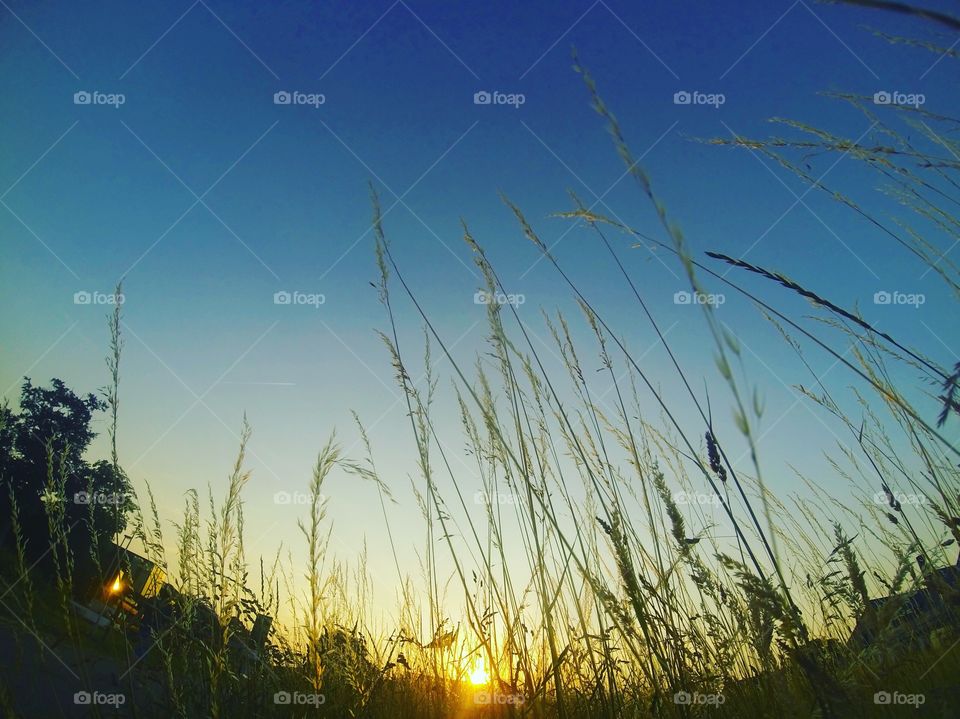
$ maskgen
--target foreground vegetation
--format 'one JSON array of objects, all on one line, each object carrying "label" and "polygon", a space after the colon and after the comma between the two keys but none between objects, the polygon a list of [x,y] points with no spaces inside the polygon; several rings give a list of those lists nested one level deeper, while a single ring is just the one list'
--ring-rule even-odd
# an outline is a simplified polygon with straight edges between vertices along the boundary
[{"label": "foreground vegetation", "polygon": [[[470,369],[458,362],[403,275],[403,258],[394,254],[373,193],[379,295],[387,315],[383,339],[406,403],[420,475],[415,493],[424,517],[423,577],[398,589],[404,600],[391,632],[377,631],[356,608],[368,601],[365,575],[328,561],[324,483],[334,471],[348,471],[376,487],[388,531],[393,488],[377,469],[373,446],[361,460],[343,456],[333,439],[321,450],[309,486],[311,501],[301,526],[310,561],[306,569],[286,567],[280,557],[252,562],[244,550],[243,498],[247,428],[222,498],[188,495],[174,537],[166,537],[151,495],[128,505],[129,525],[91,515],[81,552],[62,502],[44,502],[47,552],[37,575],[14,482],[9,481],[10,551],[3,557],[2,601],[18,619],[4,621],[18,652],[4,659],[0,703],[11,717],[20,715],[17,694],[43,691],[45,680],[24,656],[41,650],[44,671],[58,672],[56,652],[99,657],[112,669],[97,674],[89,662],[77,664],[77,687],[125,697],[121,705],[89,706],[103,715],[159,716],[566,717],[801,717],[954,716],[960,700],[960,592],[936,570],[955,564],[960,536],[960,454],[955,443],[960,365],[944,365],[875,328],[870,319],[781,274],[719,253],[695,258],[585,69],[577,67],[618,152],[662,226],[645,233],[594,212],[576,199],[566,217],[588,226],[636,300],[640,316],[668,350],[685,396],[665,398],[610,319],[595,307],[516,206],[504,198],[520,227],[576,298],[595,345],[576,344],[565,316],[544,318],[565,371],[552,374],[513,304],[486,304],[489,352]],[[861,504],[849,507],[832,498],[838,482],[801,477],[808,498],[776,496],[768,490],[758,427],[764,412],[758,389],[743,376],[742,347],[710,303],[701,304],[706,337],[723,386],[710,389],[733,403],[733,421],[720,421],[657,323],[656,308],[622,264],[615,245],[624,239],[674,256],[693,294],[716,288],[746,296],[778,331],[810,375],[795,379],[811,404],[846,428],[849,447],[831,459]],[[841,96],[872,120],[887,144],[866,145],[791,121],[792,138],[716,140],[767,156],[861,216],[934,273],[959,300],[958,270],[932,236],[958,240],[956,121],[911,107],[875,108],[867,97]],[[100,587],[111,580],[97,548],[126,528],[176,586],[175,616],[143,646],[122,627],[91,631],[70,600],[89,598],[88,586],[78,587],[77,566],[93,566]],[[868,215],[854,198],[819,181],[797,158],[816,152],[843,153],[877,171],[928,232]],[[431,356],[441,354],[450,362],[467,454],[484,484],[480,507],[437,434]],[[425,381],[415,383],[414,359],[397,328],[396,297],[411,300],[426,328]],[[75,478],[61,457],[69,451],[48,439],[44,495],[67,498]],[[111,319],[110,386],[104,400],[116,439],[121,342],[119,305]],[[511,295],[467,226],[463,233],[491,297]],[[807,363],[809,352],[825,353],[845,369],[845,380],[828,386]],[[287,627],[274,623],[261,650],[244,645],[257,615],[291,615]],[[902,618],[918,590],[939,606],[935,625]],[[803,295],[818,314],[818,325],[778,310],[779,297]],[[599,400],[589,377],[597,361],[613,387],[611,407]],[[85,481],[123,484],[114,440],[114,457]],[[736,468],[728,447],[747,447],[750,470]],[[693,426],[677,420],[679,406],[693,406],[701,422]],[[463,613],[451,618],[448,587],[454,587]],[[843,386],[853,380],[856,416]],[[849,641],[855,623],[870,641]],[[920,377],[920,388],[892,378]],[[895,598],[879,607],[869,599],[887,595]],[[940,411],[929,412],[931,385]]]}]

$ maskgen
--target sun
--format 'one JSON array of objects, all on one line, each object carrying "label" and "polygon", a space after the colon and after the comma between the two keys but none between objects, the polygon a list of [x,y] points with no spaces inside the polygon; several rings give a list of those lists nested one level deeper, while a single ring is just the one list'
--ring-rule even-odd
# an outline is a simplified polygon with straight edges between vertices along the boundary
[{"label": "sun", "polygon": [[119,592],[122,588],[121,577],[119,574],[110,588],[110,593],[115,593]]},{"label": "sun", "polygon": [[473,670],[469,673],[468,677],[471,684],[476,685],[485,685],[489,683],[490,677],[485,668],[484,662],[482,657],[478,656],[474,662]]}]

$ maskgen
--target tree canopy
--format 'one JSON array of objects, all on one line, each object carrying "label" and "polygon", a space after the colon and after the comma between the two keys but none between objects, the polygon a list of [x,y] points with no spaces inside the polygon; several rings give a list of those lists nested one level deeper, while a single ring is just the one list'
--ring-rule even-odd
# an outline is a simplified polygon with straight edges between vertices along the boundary
[{"label": "tree canopy", "polygon": [[106,460],[88,462],[84,456],[96,434],[92,426],[94,414],[107,408],[107,404],[94,394],[78,395],[60,379],[52,378],[49,387],[34,386],[29,378],[24,378],[18,412],[5,405],[0,409],[0,505],[5,511],[0,523],[9,524],[14,501],[22,529],[28,540],[45,547],[49,541],[44,502],[63,502],[63,516],[75,556],[83,553],[95,533],[102,538],[110,538],[125,528],[127,515],[134,506],[130,482],[121,468]]}]

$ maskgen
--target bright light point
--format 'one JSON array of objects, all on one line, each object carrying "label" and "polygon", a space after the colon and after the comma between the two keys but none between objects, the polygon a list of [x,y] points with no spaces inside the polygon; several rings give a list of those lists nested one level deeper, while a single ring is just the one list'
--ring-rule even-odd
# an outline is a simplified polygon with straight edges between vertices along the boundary
[{"label": "bright light point", "polygon": [[119,575],[118,575],[113,583],[110,588],[111,593],[115,593],[119,592],[122,588],[121,579]]},{"label": "bright light point", "polygon": [[469,680],[472,685],[484,685],[488,683],[490,678],[489,674],[485,669],[484,662],[482,657],[477,657],[472,671],[469,675]]}]

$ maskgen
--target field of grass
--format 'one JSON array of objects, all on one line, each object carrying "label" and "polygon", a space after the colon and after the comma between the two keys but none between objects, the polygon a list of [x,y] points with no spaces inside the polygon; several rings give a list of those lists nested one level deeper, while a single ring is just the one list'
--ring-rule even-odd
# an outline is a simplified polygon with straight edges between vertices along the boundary
[{"label": "field of grass", "polygon": [[[387,531],[395,480],[379,470],[369,441],[361,458],[344,455],[334,438],[319,451],[301,527],[310,562],[291,568],[281,558],[248,557],[244,546],[247,423],[228,484],[188,496],[182,517],[160,517],[151,496],[140,497],[132,519],[134,547],[166,569],[181,605],[178,619],[154,634],[142,658],[133,633],[91,627],[73,609],[72,553],[61,516],[50,510],[58,582],[35,576],[16,530],[2,564],[2,600],[19,619],[3,619],[0,706],[8,717],[35,716],[18,697],[44,694],[47,670],[69,682],[53,652],[67,646],[76,687],[124,699],[51,707],[49,716],[438,718],[443,717],[869,717],[960,716],[960,588],[938,570],[957,563],[960,517],[958,365],[937,363],[942,348],[908,348],[872,325],[869,313],[838,306],[794,278],[720,254],[691,256],[677,219],[663,203],[588,71],[578,65],[587,93],[645,203],[654,209],[660,224],[642,231],[588,209],[577,197],[563,215],[595,232],[596,251],[612,258],[615,276],[636,298],[635,315],[666,347],[686,395],[666,397],[620,334],[624,318],[603,316],[509,197],[503,199],[523,238],[535,245],[582,310],[582,317],[543,316],[564,371],[552,372],[513,303],[486,303],[488,349],[473,367],[458,361],[420,302],[422,290],[405,282],[403,254],[393,247],[372,190],[379,295],[384,309],[383,342],[409,414],[409,447],[421,470],[414,489],[423,518],[422,571],[395,590],[404,600],[388,632],[370,622],[365,574],[329,560],[329,508],[322,488],[333,472],[347,472],[376,487]],[[691,293],[744,295],[810,372],[793,378],[814,410],[841,422],[853,451],[832,450],[836,477],[796,477],[810,499],[774,495],[764,478],[791,471],[768,463],[756,430],[763,416],[762,387],[742,371],[743,349],[709,302],[702,303],[703,352],[714,355],[717,371],[708,392],[672,348],[640,283],[617,259],[626,245],[654,247],[683,271]],[[957,121],[912,107],[876,108],[867,97],[836,95],[882,127],[886,145],[862,145],[820,129],[782,120],[783,138],[713,140],[771,158],[923,260],[960,301],[958,270],[941,248],[905,224],[868,214],[844,188],[823,185],[803,167],[805,153],[844,153],[874,170],[893,198],[951,238],[960,238]],[[484,482],[481,505],[453,467],[448,446],[439,442],[432,407],[439,392],[452,392],[460,408],[462,446]],[[109,407],[119,407],[122,338],[119,305],[111,321]],[[511,293],[466,224],[462,233],[491,295]],[[413,350],[396,329],[399,302],[418,311],[426,333]],[[423,355],[446,356],[452,377],[411,381]],[[277,617],[260,652],[243,646],[259,614]],[[806,363],[813,352],[835,358],[841,378],[827,384]],[[817,321],[778,310],[783,297],[806,297]],[[597,401],[591,376],[597,369],[614,387],[609,404]],[[937,607],[917,618],[904,618],[917,591]],[[735,468],[727,448],[736,443],[749,450],[749,471]],[[830,494],[841,482],[862,499],[858,505],[842,505]],[[591,330],[594,344],[574,343],[574,322]],[[676,420],[680,404],[696,408],[699,424]],[[52,461],[48,491],[63,490]],[[79,657],[106,657],[96,672]],[[871,641],[850,641],[856,624]],[[851,395],[861,412],[849,415]],[[172,520],[177,536],[162,532]]]}]

